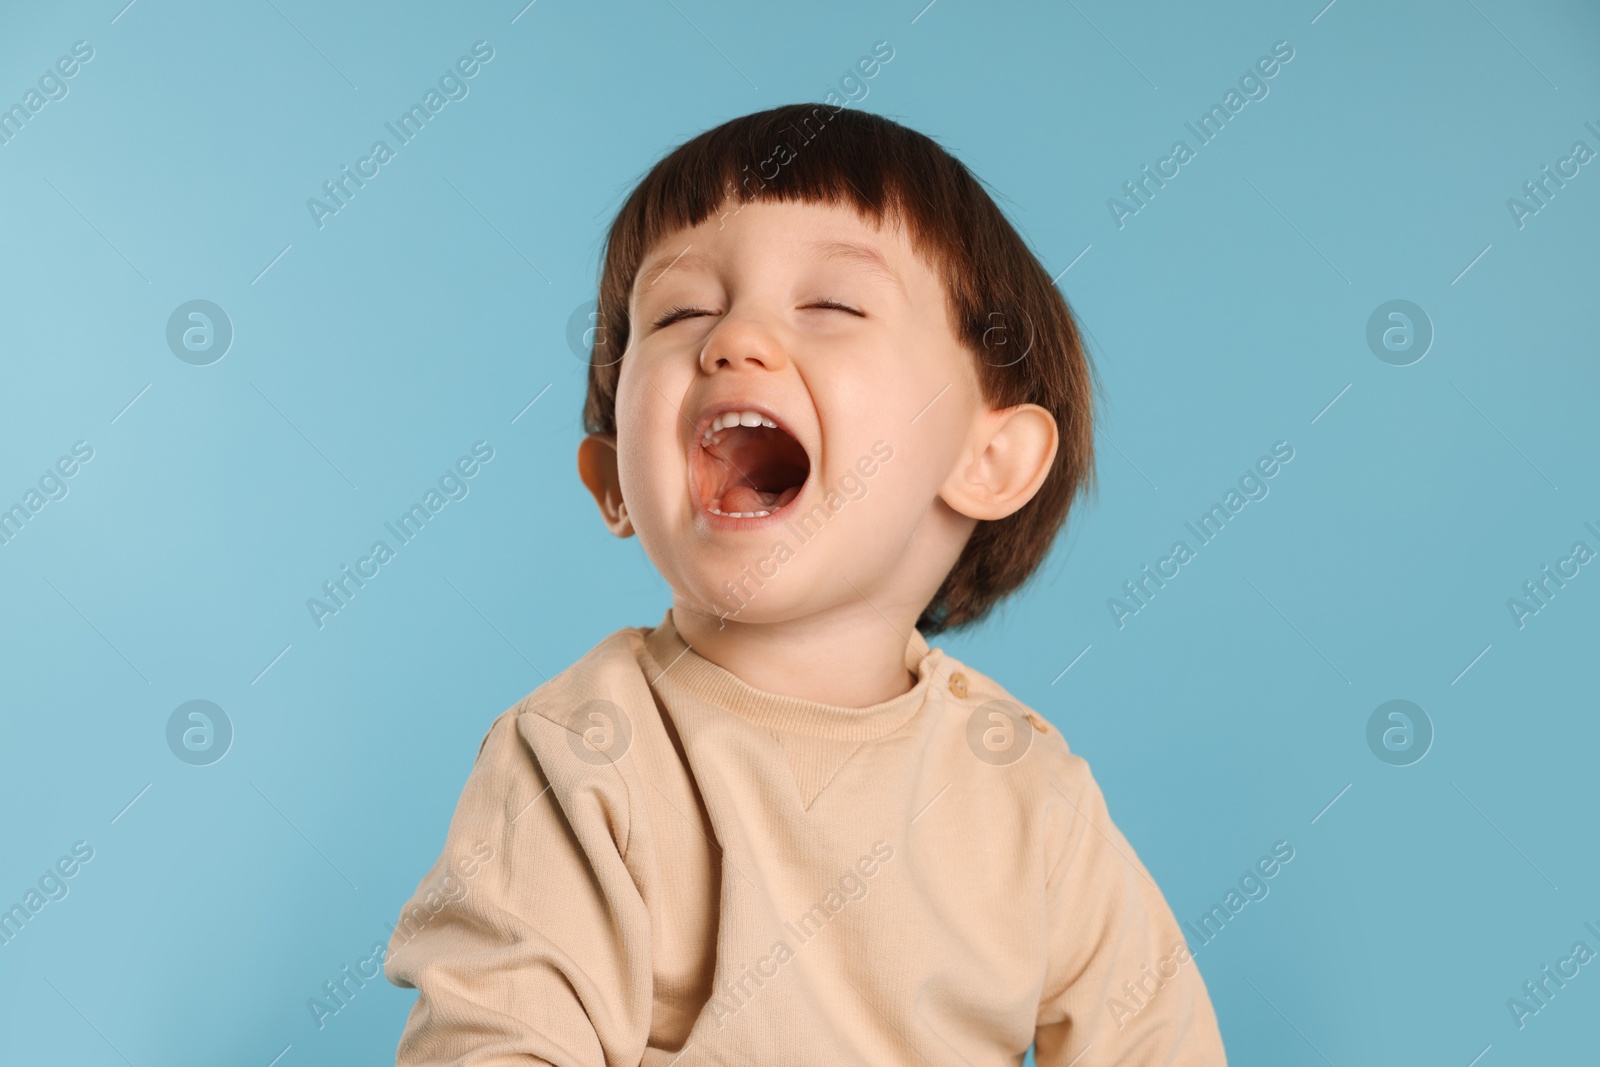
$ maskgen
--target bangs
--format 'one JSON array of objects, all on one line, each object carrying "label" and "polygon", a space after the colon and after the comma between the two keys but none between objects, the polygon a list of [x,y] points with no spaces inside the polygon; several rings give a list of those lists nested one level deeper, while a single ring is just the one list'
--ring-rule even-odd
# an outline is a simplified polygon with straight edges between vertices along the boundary
[{"label": "bangs", "polygon": [[637,191],[641,204],[623,237],[647,246],[681,228],[696,226],[721,210],[726,202],[802,202],[854,207],[863,217],[881,225],[886,211],[898,210],[905,198],[904,177],[910,169],[894,165],[891,125],[834,120],[841,109],[815,104],[808,112],[792,107],[759,113],[736,124],[726,125],[682,146],[660,162]]}]

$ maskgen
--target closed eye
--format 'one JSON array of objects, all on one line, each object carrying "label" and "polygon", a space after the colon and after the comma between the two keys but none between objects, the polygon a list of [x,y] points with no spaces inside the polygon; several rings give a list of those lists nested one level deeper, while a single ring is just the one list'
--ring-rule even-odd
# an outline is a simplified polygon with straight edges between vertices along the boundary
[{"label": "closed eye", "polygon": [[653,326],[659,329],[685,318],[700,314],[711,314],[707,309],[677,306],[669,309],[653,322]]},{"label": "closed eye", "polygon": [[804,306],[808,308],[830,309],[843,311],[861,317],[865,317],[864,313],[857,309],[830,299],[823,299]]},{"label": "closed eye", "polygon": [[[666,311],[653,322],[653,328],[660,329],[683,319],[714,313],[707,309],[695,307],[674,306]],[[804,309],[814,308],[828,310],[838,310],[860,317],[865,317],[864,313],[853,307],[831,299],[823,299],[804,306]]]}]

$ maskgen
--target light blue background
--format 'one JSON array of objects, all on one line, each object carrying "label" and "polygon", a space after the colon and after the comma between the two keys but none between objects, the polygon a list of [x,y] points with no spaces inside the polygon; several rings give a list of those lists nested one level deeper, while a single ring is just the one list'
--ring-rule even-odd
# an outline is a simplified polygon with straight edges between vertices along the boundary
[{"label": "light blue background", "polygon": [[[373,982],[319,1032],[305,1001],[371,948],[435,857],[479,741],[494,716],[619,626],[656,624],[668,595],[637,545],[608,537],[574,473],[585,366],[567,347],[568,317],[593,294],[602,236],[627,190],[664,151],[726,118],[785,102],[820,99],[878,39],[895,48],[861,105],[937,137],[996,191],[1075,307],[1104,380],[1097,497],[1082,502],[1039,580],[978,629],[940,642],[1046,714],[1091,763],[1116,817],[1183,920],[1198,920],[1276,840],[1296,856],[1199,956],[1233,1064],[1547,1064],[1592,1060],[1600,1030],[1600,964],[1590,965],[1520,1031],[1505,1002],[1600,922],[1595,695],[1600,565],[1590,565],[1520,630],[1505,602],[1580,539],[1600,550],[1595,320],[1600,163],[1590,164],[1519,230],[1505,202],[1600,123],[1600,12],[1579,0],[1179,4],[807,3],[778,8],[689,0],[638,3],[348,4],[110,2],[6,6],[0,38],[0,105],[15,102],[78,39],[96,55],[0,153],[5,255],[0,258],[0,505],[10,506],[78,439],[95,456],[0,554],[0,905],[9,906],[77,839],[96,855],[0,954],[0,1062],[152,1065],[389,1063],[414,993]],[[496,451],[472,485],[320,632],[304,604],[479,439]],[[322,230],[304,204],[479,39],[494,60]],[[1105,605],[1280,439],[1296,458],[1121,631]],[[1295,59],[1121,230],[1106,202],[1282,39]],[[179,763],[163,736],[172,709],[197,697],[221,704],[237,730],[228,756],[207,768]],[[1430,353],[1408,368],[1380,362],[1364,341],[1369,313],[1396,297],[1421,304],[1437,331]],[[227,357],[205,368],[178,361],[164,341],[171,311],[197,297],[222,305],[237,332]],[[1421,763],[1389,767],[1366,747],[1367,716],[1393,697],[1418,702],[1437,731]]]}]

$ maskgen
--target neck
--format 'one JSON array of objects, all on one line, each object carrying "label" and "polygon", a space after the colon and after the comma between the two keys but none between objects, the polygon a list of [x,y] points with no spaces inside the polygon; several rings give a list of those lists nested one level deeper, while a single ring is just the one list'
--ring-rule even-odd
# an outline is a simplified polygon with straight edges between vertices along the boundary
[{"label": "neck", "polygon": [[672,614],[674,628],[695,652],[751,686],[764,691],[842,707],[867,707],[907,693],[918,679],[905,668],[906,653],[914,628],[916,612],[907,606],[870,605],[865,600],[801,619],[774,623],[737,622],[675,602]]}]

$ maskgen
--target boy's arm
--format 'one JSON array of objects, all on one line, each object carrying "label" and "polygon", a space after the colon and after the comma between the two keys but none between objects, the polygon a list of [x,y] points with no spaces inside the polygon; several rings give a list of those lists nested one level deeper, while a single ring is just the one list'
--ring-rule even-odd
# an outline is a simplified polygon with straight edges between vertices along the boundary
[{"label": "boy's arm", "polygon": [[630,823],[627,789],[615,765],[579,759],[564,727],[535,713],[503,714],[490,729],[461,794],[441,857],[406,906],[390,941],[384,972],[391,983],[419,990],[397,1050],[397,1065],[596,1067],[639,1063],[645,1048],[653,1003],[650,917],[625,860]]},{"label": "boy's arm", "polygon": [[1074,772],[1053,782],[1067,821],[1047,887],[1050,956],[1037,1022],[1035,1052],[1037,1067],[1223,1067],[1226,1062],[1217,1022],[1204,984],[1169,906],[1133,850],[1110,819],[1102,793],[1081,757],[1071,756]]}]

